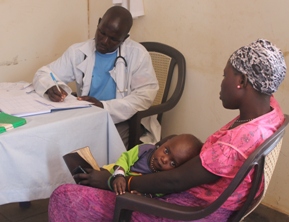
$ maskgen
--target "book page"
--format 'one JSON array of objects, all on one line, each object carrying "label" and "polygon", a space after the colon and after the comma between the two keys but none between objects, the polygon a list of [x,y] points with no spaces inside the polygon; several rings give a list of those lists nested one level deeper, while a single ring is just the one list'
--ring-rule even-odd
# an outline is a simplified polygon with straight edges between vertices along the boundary
[{"label": "book page", "polygon": [[86,107],[90,106],[91,102],[77,100],[77,98],[71,95],[67,95],[64,100],[63,102],[55,102],[51,101],[48,99],[41,97],[37,94],[36,93],[32,93],[31,95],[35,101],[36,101],[44,105],[45,106],[50,107],[51,110],[66,109],[73,108],[77,108]]},{"label": "book page", "polygon": [[91,152],[89,147],[86,147],[79,149],[73,152],[76,152],[85,160],[90,164],[93,168],[94,169],[99,171],[100,169],[98,165]]},{"label": "book page", "polygon": [[22,117],[39,114],[47,113],[51,112],[51,108],[49,106],[45,106],[34,100],[26,94],[19,94],[17,95],[4,97],[0,97],[0,110],[8,114],[13,115],[20,117]]},{"label": "book page", "polygon": [[26,93],[25,91],[21,90],[9,90],[5,89],[1,89],[0,100],[0,110],[8,114],[17,116],[22,117],[40,114],[52,112],[50,111],[55,110],[59,110],[75,108],[89,107],[91,103],[86,101],[80,101],[75,97],[71,95],[68,95],[63,102],[53,102],[48,99],[44,98],[40,96],[35,92]]}]

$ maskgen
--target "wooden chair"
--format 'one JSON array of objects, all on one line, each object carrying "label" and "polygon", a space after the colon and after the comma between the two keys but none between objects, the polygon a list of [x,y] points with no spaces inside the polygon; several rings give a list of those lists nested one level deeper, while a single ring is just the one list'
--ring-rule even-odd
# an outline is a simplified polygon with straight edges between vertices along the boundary
[{"label": "wooden chair", "polygon": [[[114,215],[114,221],[129,221],[132,211],[137,211],[162,217],[167,218],[181,220],[195,220],[203,218],[211,214],[219,208],[232,194],[250,171],[250,170],[254,168],[254,178],[252,182],[252,186],[246,199],[240,210],[235,213],[230,217],[229,221],[237,222],[242,220],[257,207],[265,196],[266,192],[278,158],[282,143],[284,133],[289,120],[289,115],[285,115],[285,121],[277,131],[260,145],[248,158],[244,163],[230,184],[220,196],[210,205],[204,208],[183,206],[164,202],[162,201],[128,193],[117,196],[116,201]],[[261,195],[255,199],[254,198],[258,191],[262,178],[264,178],[264,189]]]},{"label": "wooden chair", "polygon": [[[143,132],[141,125],[141,120],[142,118],[154,115],[158,115],[157,120],[161,123],[163,113],[173,108],[178,102],[181,97],[184,87],[185,82],[186,66],[185,59],[183,55],[179,51],[172,47],[161,43],[155,42],[141,42],[142,45],[147,49],[151,56],[154,69],[155,69],[156,75],[159,82],[159,90],[153,104],[149,109],[142,111],[137,112],[129,121],[129,143],[128,147],[131,148],[140,143],[140,138]],[[168,98],[169,91],[171,86],[171,82],[174,72],[176,66],[177,68],[177,81],[176,86],[171,96]]]}]

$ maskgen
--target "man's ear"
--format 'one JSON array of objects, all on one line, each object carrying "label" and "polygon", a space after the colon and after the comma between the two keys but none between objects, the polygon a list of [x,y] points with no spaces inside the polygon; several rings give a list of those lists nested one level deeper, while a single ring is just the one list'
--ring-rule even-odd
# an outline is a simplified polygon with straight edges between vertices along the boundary
[{"label": "man's ear", "polygon": [[131,35],[127,34],[125,38],[124,37],[123,42]]},{"label": "man's ear", "polygon": [[121,44],[131,35],[127,34],[125,38],[122,40],[120,44]]},{"label": "man's ear", "polygon": [[101,21],[102,19],[103,18],[99,18],[98,23],[99,25]]}]

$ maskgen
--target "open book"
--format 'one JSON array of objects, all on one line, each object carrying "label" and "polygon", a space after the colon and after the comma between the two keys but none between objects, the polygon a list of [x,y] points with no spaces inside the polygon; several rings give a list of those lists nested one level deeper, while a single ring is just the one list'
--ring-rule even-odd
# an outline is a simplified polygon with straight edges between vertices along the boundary
[{"label": "open book", "polygon": [[[84,168],[89,168],[97,170],[101,170],[100,169],[90,150],[91,149],[87,146],[73,151],[63,156],[63,158],[69,170],[72,175],[79,173],[81,173],[81,170],[86,169]],[[77,184],[80,181],[76,181]],[[82,172],[82,173],[86,173],[84,172]]]},{"label": "open book", "polygon": [[91,102],[77,100],[77,98],[71,95],[67,95],[63,102],[55,102],[51,101],[47,98],[40,97],[36,92],[27,93],[21,90],[15,90],[11,91],[3,90],[2,91],[0,87],[0,110],[8,114],[20,117],[22,117],[40,114],[49,113],[53,111],[60,110],[89,107],[91,106]]}]

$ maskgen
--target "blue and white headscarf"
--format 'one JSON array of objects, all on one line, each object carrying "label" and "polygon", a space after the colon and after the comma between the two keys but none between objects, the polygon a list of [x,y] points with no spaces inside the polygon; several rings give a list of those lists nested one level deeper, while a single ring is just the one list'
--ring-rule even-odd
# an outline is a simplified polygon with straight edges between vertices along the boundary
[{"label": "blue and white headscarf", "polygon": [[259,39],[246,46],[244,46],[239,49],[232,54],[229,60],[233,67],[238,71],[247,76],[248,80],[253,86],[254,89],[260,92],[265,94],[270,95],[276,91],[281,83],[284,79],[286,74],[286,66],[283,54],[277,47],[267,40]]}]

